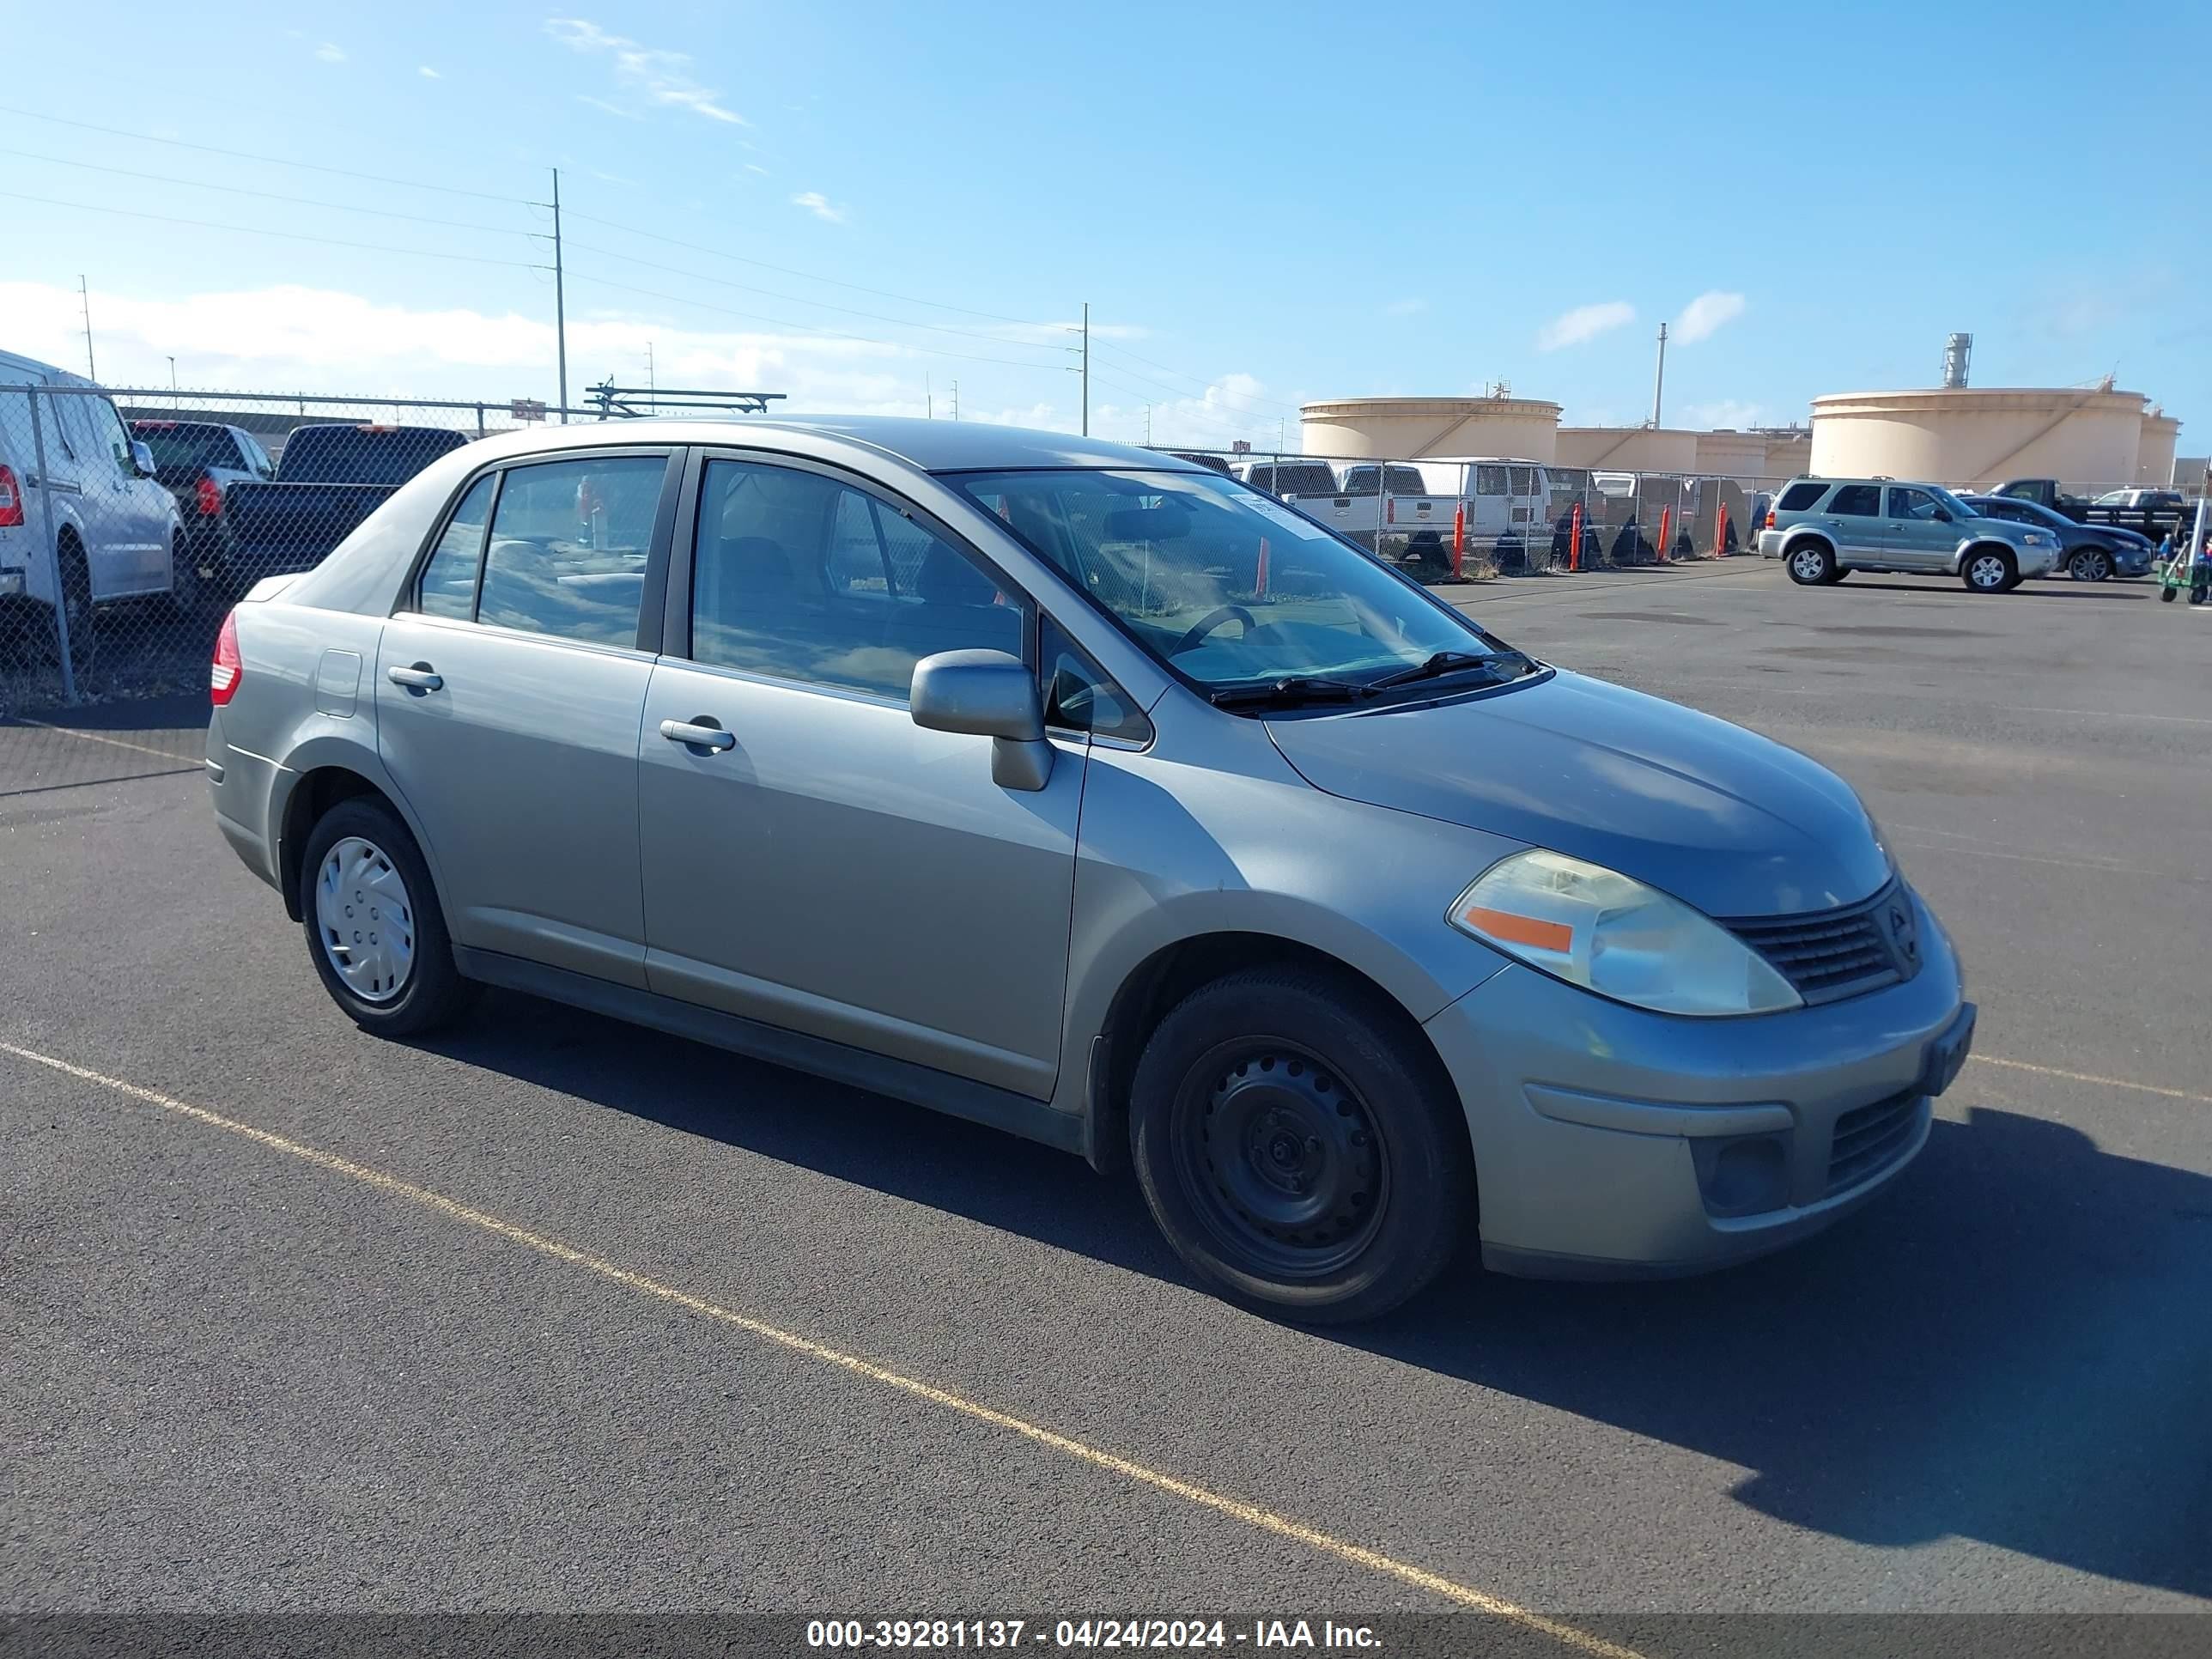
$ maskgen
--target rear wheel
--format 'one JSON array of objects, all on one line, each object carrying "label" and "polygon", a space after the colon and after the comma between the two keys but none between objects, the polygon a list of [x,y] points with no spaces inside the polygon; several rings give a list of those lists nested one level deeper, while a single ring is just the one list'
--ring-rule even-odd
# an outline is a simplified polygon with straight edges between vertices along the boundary
[{"label": "rear wheel", "polygon": [[2160,602],[2170,603],[2174,600],[2177,590],[2172,586],[2162,586],[2160,593]]},{"label": "rear wheel", "polygon": [[1838,580],[1840,574],[1832,550],[1826,544],[1816,541],[1803,541],[1793,545],[1786,554],[1785,562],[1791,580],[1800,585],[1827,585]]},{"label": "rear wheel", "polygon": [[317,971],[331,997],[362,1029],[380,1035],[402,1036],[427,1032],[448,1023],[469,1006],[477,988],[459,975],[428,868],[410,832],[390,807],[374,799],[356,797],[341,801],[323,817],[310,835],[301,860],[300,903],[306,938]]},{"label": "rear wheel", "polygon": [[1211,1287],[1249,1305],[1316,1322],[1347,1322],[1378,1316],[1425,1287],[1450,1259],[1471,1207],[1472,1165],[1458,1102],[1435,1060],[1364,988],[1313,969],[1283,968],[1237,972],[1195,991],[1164,1018],[1146,1045],[1131,1088],[1132,1152],[1140,1185],[1158,1225],[1185,1263]]},{"label": "rear wheel", "polygon": [[170,605],[179,616],[190,619],[199,612],[206,598],[206,587],[198,563],[199,555],[191,548],[180,545],[178,537],[171,537],[169,552],[172,574]]},{"label": "rear wheel", "polygon": [[2019,579],[2014,562],[2010,552],[1984,548],[1972,550],[1967,556],[1961,572],[1962,579],[1970,590],[1981,593],[1994,593],[2005,592],[2018,585]]},{"label": "rear wheel", "polygon": [[80,683],[91,672],[97,661],[96,614],[88,562],[82,549],[72,536],[64,535],[60,542],[58,559],[63,613],[67,623],[69,661],[75,678]]}]

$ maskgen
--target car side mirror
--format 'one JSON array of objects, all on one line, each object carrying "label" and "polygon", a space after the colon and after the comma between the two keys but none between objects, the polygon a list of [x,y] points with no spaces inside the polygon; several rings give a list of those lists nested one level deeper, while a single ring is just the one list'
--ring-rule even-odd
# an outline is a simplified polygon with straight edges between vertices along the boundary
[{"label": "car side mirror", "polygon": [[138,477],[149,478],[155,477],[156,472],[155,460],[149,445],[144,441],[133,440],[130,447],[135,472]]},{"label": "car side mirror", "polygon": [[993,738],[992,779],[1002,787],[1035,792],[1047,787],[1054,754],[1045,737],[1041,696],[1034,675],[1018,659],[1006,653],[990,649],[965,649],[935,653],[915,663],[910,686],[910,711],[914,723],[927,729]]}]

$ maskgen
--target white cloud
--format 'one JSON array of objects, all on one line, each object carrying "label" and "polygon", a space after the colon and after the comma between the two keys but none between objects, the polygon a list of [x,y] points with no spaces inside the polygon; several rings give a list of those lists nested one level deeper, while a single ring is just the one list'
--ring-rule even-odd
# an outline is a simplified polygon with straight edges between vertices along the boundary
[{"label": "white cloud", "polygon": [[314,57],[323,62],[333,64],[342,63],[347,60],[347,53],[336,44],[325,41],[318,46],[314,51]]},{"label": "white cloud", "polygon": [[433,67],[426,64],[418,66],[417,73],[421,77],[434,80],[442,78],[441,72]]},{"label": "white cloud", "polygon": [[720,102],[720,93],[696,82],[690,75],[691,58],[684,53],[648,47],[624,36],[611,33],[589,20],[574,17],[552,17],[544,25],[547,34],[581,54],[608,56],[618,84],[639,94],[652,104],[685,109],[701,117],[729,125],[747,125],[744,118]]},{"label": "white cloud", "polygon": [[847,217],[847,209],[832,204],[820,192],[810,191],[795,194],[790,198],[793,204],[806,210],[820,219],[830,223],[844,223]]},{"label": "white cloud", "polygon": [[756,163],[748,162],[744,164],[745,171],[763,176],[769,176],[769,170],[764,167]]},{"label": "white cloud", "polygon": [[1670,339],[1681,343],[1695,343],[1708,337],[1747,309],[1747,297],[1738,291],[1709,290],[1692,300],[1685,308],[1670,330]]},{"label": "white cloud", "polygon": [[644,116],[595,95],[578,94],[575,101],[599,110],[606,114],[631,121],[644,121]]},{"label": "white cloud", "polygon": [[1427,311],[1429,303],[1425,298],[1408,297],[1395,301],[1384,307],[1385,315],[1395,317],[1406,317],[1419,314]]},{"label": "white cloud", "polygon": [[1771,423],[1763,405],[1754,402],[1730,398],[1707,403],[1692,403],[1683,405],[1680,410],[1683,423],[1694,428],[1744,429]]},{"label": "white cloud", "polygon": [[1546,324],[1539,331],[1536,341],[1537,349],[1547,352],[1582,343],[1635,320],[1635,308],[1627,301],[1617,301],[1589,304],[1570,309]]}]

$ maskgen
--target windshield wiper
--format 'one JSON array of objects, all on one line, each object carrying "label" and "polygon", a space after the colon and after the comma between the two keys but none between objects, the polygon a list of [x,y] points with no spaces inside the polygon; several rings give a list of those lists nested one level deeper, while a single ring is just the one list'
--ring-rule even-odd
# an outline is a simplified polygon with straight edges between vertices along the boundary
[{"label": "windshield wiper", "polygon": [[1368,690],[1376,691],[1479,669],[1490,671],[1501,684],[1530,672],[1530,660],[1518,652],[1508,651],[1492,653],[1475,653],[1460,651],[1441,651],[1431,655],[1424,662],[1368,683]]},{"label": "windshield wiper", "polygon": [[1289,706],[1310,702],[1354,701],[1371,695],[1372,688],[1365,684],[1322,677],[1292,675],[1262,683],[1221,687],[1207,692],[1208,700],[1217,707],[1267,705]]}]

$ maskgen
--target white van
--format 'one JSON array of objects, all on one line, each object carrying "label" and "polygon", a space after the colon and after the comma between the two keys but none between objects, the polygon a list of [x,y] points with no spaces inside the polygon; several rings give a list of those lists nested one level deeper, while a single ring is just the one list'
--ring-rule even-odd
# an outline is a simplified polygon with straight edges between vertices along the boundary
[{"label": "white van", "polygon": [[[50,609],[66,596],[73,657],[81,667],[93,659],[94,605],[134,596],[167,593],[187,610],[198,600],[197,571],[189,559],[177,560],[184,528],[173,497],[155,478],[154,458],[145,444],[132,441],[112,401],[83,377],[12,353],[0,351],[0,610]],[[33,405],[35,388],[55,388],[55,395],[36,396],[36,427]]]},{"label": "white van", "polygon": [[1502,541],[1526,544],[1549,534],[1550,480],[1544,465],[1520,458],[1456,456],[1424,459],[1417,464],[1431,495],[1456,497],[1466,511],[1466,533],[1470,544],[1491,549]]}]

